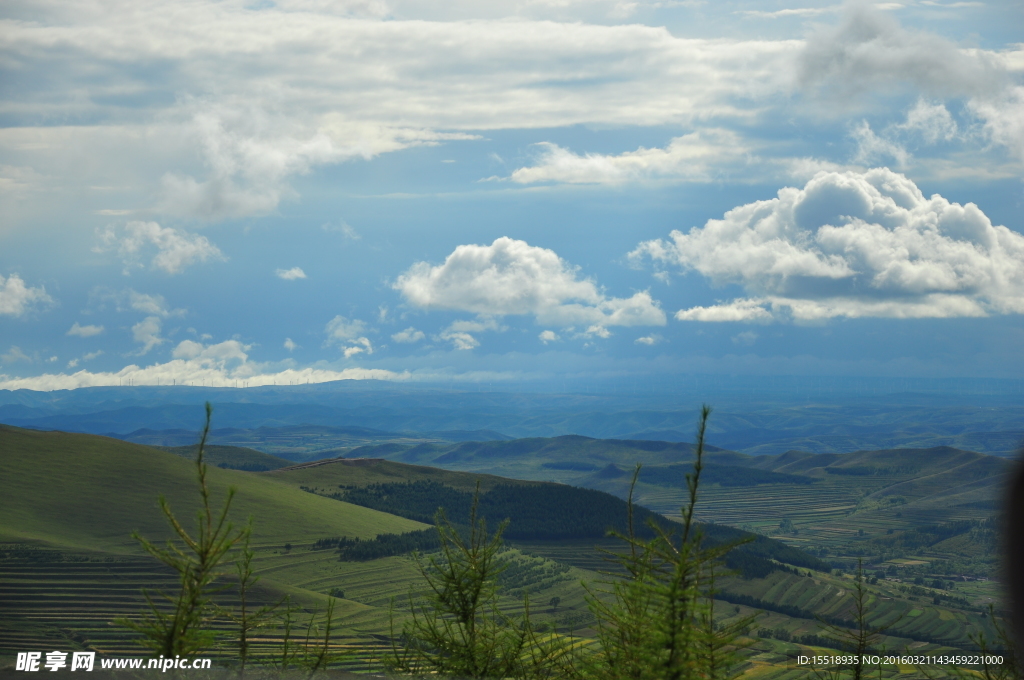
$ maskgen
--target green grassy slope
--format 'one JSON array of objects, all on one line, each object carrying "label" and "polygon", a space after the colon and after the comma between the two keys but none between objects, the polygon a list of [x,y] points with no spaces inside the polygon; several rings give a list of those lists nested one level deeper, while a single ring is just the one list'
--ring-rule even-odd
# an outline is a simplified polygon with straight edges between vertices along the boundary
[{"label": "green grassy slope", "polygon": [[[250,471],[261,471],[272,470],[294,465],[293,461],[264,453],[250,448],[233,446],[209,445],[205,448],[205,459],[209,465],[223,468]],[[190,459],[195,459],[197,444],[187,446],[158,446],[152,447]]]},{"label": "green grassy slope", "polygon": [[[139,586],[172,586],[174,581],[140,553],[130,534],[135,528],[154,540],[169,534],[155,498],[166,494],[179,517],[186,518],[196,506],[194,468],[188,459],[148,447],[97,436],[23,430],[0,426],[0,472],[6,487],[0,502],[0,542],[21,546],[0,546],[0,656],[23,649],[92,647],[106,653],[132,653],[130,638],[108,623],[115,615],[136,612],[142,607]],[[301,486],[337,489],[422,481],[445,485],[466,495],[480,479],[484,493],[510,485],[533,490],[557,486],[381,460],[345,458],[257,473],[209,468],[214,497],[222,499],[228,485],[237,486],[236,520],[256,515],[255,560],[268,601],[289,592],[308,614],[337,591],[345,644],[369,645],[386,630],[388,599],[422,586],[411,557],[402,555],[362,562],[339,561],[336,550],[315,550],[314,540],[337,536],[366,538],[424,528],[422,523],[300,490]],[[779,513],[790,513],[798,534],[778,535],[791,544],[814,549],[833,534],[844,536],[845,545],[863,548],[870,564],[882,552],[902,546],[923,566],[933,553],[977,550],[980,544],[969,535],[942,529],[908,530],[936,499],[983,498],[1002,469],[987,457],[954,450],[908,454],[821,458],[795,453],[768,461],[720,451],[709,454],[710,463],[779,474],[751,475],[754,486],[702,486],[697,514],[755,518],[764,527],[778,526]],[[502,607],[512,612],[518,606],[515,594],[528,587],[539,618],[590,635],[581,578],[592,584],[602,578],[592,570],[606,568],[593,544],[614,548],[615,541],[590,539],[514,542],[517,580],[508,584]],[[873,621],[887,621],[905,613],[892,648],[938,640],[960,644],[964,630],[984,627],[979,613],[994,593],[988,581],[944,581],[942,588],[911,585],[919,567],[900,567],[898,578],[881,579],[871,585]],[[810,579],[805,563],[798,571],[776,571],[763,578],[722,578],[722,616],[741,616],[760,604],[767,612],[757,625],[795,635],[816,633],[815,615],[844,619],[850,618],[850,577],[816,571]],[[536,452],[551,440],[522,447],[477,446],[468,458],[493,467],[518,456],[539,471],[549,462],[559,474],[595,475],[618,461],[610,460],[595,470],[585,456],[545,459]],[[663,467],[682,476],[686,447],[646,442],[651,468]],[[611,458],[633,454],[632,443],[596,444],[578,437],[569,448]],[[642,482],[640,492],[656,500],[677,495],[664,511],[677,514],[679,488]],[[771,637],[755,644],[769,668],[774,653],[793,645]],[[803,475],[811,482],[765,483],[790,480],[784,475]],[[942,467],[961,471],[959,487]],[[557,609],[543,606],[556,595],[562,602]],[[572,565],[568,572],[549,560]],[[776,543],[763,538],[753,548]],[[606,478],[621,482],[625,474]]]},{"label": "green grassy slope", "polygon": [[[130,633],[109,623],[117,616],[131,615],[145,608],[141,587],[174,590],[175,579],[159,563],[143,555],[130,535],[134,529],[157,542],[170,535],[156,501],[162,493],[186,525],[197,504],[194,465],[188,459],[156,449],[99,436],[0,428],[0,476],[6,483],[0,510],[0,622],[0,664],[14,652],[44,648],[95,649],[104,654],[139,654]],[[240,524],[251,514],[255,516],[255,565],[262,578],[254,597],[257,602],[274,602],[286,593],[303,609],[300,618],[324,606],[330,594],[338,598],[339,641],[366,650],[380,644],[378,637],[387,630],[389,599],[417,588],[421,579],[409,555],[356,563],[339,561],[336,551],[313,549],[316,539],[333,536],[372,538],[380,533],[400,533],[426,528],[422,523],[305,492],[293,482],[274,475],[208,468],[213,498],[222,500],[229,485],[237,488],[233,517]],[[584,607],[580,570],[559,571],[552,562],[513,551],[509,553],[519,565],[502,607],[516,609],[518,591],[527,586],[540,597],[559,596],[564,604],[556,615]],[[271,648],[281,631],[263,634]],[[461,478],[453,481],[468,490],[472,484]],[[230,606],[231,593],[218,595]]]},{"label": "green grassy slope", "polygon": [[[139,549],[130,534],[136,530],[151,539],[164,539],[170,532],[157,504],[157,496],[164,495],[179,518],[187,522],[197,508],[194,464],[182,457],[147,447],[100,436],[36,431],[0,426],[0,478],[4,479],[4,496],[0,508],[0,541],[16,542],[37,541],[59,547],[132,553]],[[377,511],[308,494],[284,482],[256,474],[209,467],[209,481],[215,499],[224,499],[229,485],[238,489],[231,517],[241,525],[251,514],[257,518],[254,541],[280,544],[338,535],[369,538],[381,533],[398,533],[424,528],[423,524]]]}]

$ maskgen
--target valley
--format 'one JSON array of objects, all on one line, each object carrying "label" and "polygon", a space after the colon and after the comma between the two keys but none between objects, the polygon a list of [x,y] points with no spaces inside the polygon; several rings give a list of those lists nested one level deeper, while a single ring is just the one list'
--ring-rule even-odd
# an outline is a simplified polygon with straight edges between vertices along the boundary
[{"label": "valley", "polygon": [[[597,584],[610,578],[602,551],[621,550],[621,543],[605,537],[607,528],[626,529],[624,497],[635,462],[644,464],[635,492],[638,526],[649,519],[671,528],[681,502],[693,450],[690,444],[568,436],[487,442],[391,441],[347,448],[341,457],[297,463],[253,449],[220,444],[209,447],[211,488],[219,500],[236,487],[232,518],[239,525],[254,516],[254,564],[261,577],[255,596],[263,603],[288,595],[302,617],[316,616],[333,598],[341,622],[335,650],[350,652],[341,666],[363,672],[379,668],[391,602],[423,587],[415,562],[409,552],[346,559],[337,540],[363,540],[369,548],[380,535],[403,536],[429,529],[437,505],[446,505],[450,519],[459,523],[478,485],[491,527],[507,517],[509,575],[503,583],[502,609],[516,613],[528,591],[535,619],[587,639],[594,623],[581,583]],[[970,648],[969,632],[991,631],[986,608],[999,602],[992,522],[1008,463],[1001,458],[943,447],[836,454],[790,453],[759,457],[710,447],[702,477],[698,514],[709,541],[731,541],[749,532],[756,540],[730,554],[735,575],[720,577],[715,619],[723,626],[755,612],[760,615],[747,631],[746,676],[788,679],[790,656],[823,643],[821,620],[849,626],[857,562],[864,564],[872,625],[891,625],[882,644],[888,649],[937,650]],[[0,443],[7,494],[0,510],[0,657],[41,646],[95,649],[103,654],[132,654],[132,634],[109,623],[143,608],[142,588],[171,587],[172,577],[141,552],[132,531],[158,541],[170,536],[155,499],[162,494],[180,518],[194,513],[192,447],[158,448],[95,435],[35,431],[1,426]],[[279,626],[263,630],[253,651],[271,655],[284,634]],[[222,655],[231,655],[228,622],[220,622]]]}]

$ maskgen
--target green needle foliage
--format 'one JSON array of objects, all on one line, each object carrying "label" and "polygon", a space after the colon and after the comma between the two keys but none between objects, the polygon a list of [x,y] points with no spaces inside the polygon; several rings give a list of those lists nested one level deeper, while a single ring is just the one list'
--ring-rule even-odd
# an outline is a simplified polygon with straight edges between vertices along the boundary
[{"label": "green needle foliage", "polygon": [[732,670],[737,664],[739,659],[736,652],[746,646],[739,643],[738,638],[757,618],[756,614],[740,618],[725,625],[719,625],[714,620],[715,603],[714,596],[717,592],[715,588],[715,565],[712,561],[708,570],[707,588],[704,592],[706,606],[699,616],[701,632],[700,642],[701,654],[705,660],[704,667],[704,676],[710,680],[734,677]]},{"label": "green needle foliage", "polygon": [[885,632],[902,619],[902,615],[883,626],[871,627],[868,622],[868,610],[869,594],[865,586],[862,559],[858,559],[858,564],[852,591],[854,602],[854,622],[857,628],[849,629],[830,624],[820,619],[820,623],[824,628],[827,636],[836,642],[839,649],[847,650],[849,656],[854,657],[854,662],[845,667],[837,667],[820,672],[815,668],[815,674],[820,678],[832,680],[847,676],[855,680],[860,680],[865,677],[871,669],[869,664],[865,663],[864,657],[870,653],[881,639]]},{"label": "green needle foliage", "polygon": [[[970,635],[970,639],[977,647],[979,656],[983,658],[983,664],[972,672],[959,669],[955,671],[956,676],[965,680],[969,678],[974,679],[979,677],[983,680],[1022,680],[1024,676],[1024,670],[1020,663],[1020,657],[1012,636],[1005,623],[996,614],[994,604],[989,604],[989,618],[992,622],[995,633],[994,639],[989,639],[983,631]],[[1002,664],[993,664],[988,662],[991,656],[1000,656],[1004,659]]]},{"label": "green needle foliage", "polygon": [[560,636],[536,631],[531,623],[528,596],[522,619],[517,620],[502,613],[498,607],[498,577],[507,566],[501,556],[503,549],[502,535],[509,522],[502,522],[493,534],[488,534],[485,520],[477,515],[478,502],[473,501],[467,530],[462,532],[450,523],[441,508],[434,518],[441,552],[426,558],[417,557],[419,570],[427,585],[426,596],[418,601],[410,596],[410,617],[403,626],[400,645],[394,633],[394,618],[392,614],[392,652],[387,663],[395,673],[417,676],[437,676],[451,678],[537,678],[563,677],[572,663],[573,645]]},{"label": "green needle foliage", "polygon": [[[603,680],[723,680],[735,676],[738,632],[753,620],[746,619],[723,628],[716,626],[713,619],[714,567],[735,544],[703,548],[701,532],[694,519],[703,458],[706,428],[711,409],[704,405],[698,425],[694,469],[686,478],[688,493],[687,504],[681,509],[682,525],[681,536],[670,534],[653,522],[649,524],[656,536],[651,540],[640,540],[633,530],[632,487],[629,498],[629,535],[618,535],[627,545],[629,551],[609,557],[629,576],[607,582],[605,590],[591,591],[588,603],[599,621],[597,629],[601,650],[590,658],[586,675]],[[637,465],[633,480],[634,486],[641,470]]]},{"label": "green needle foliage", "polygon": [[[454,678],[566,678],[570,680],[728,680],[738,675],[738,634],[754,620],[750,616],[722,627],[714,621],[715,568],[736,544],[705,548],[694,516],[703,461],[705,436],[710,407],[701,408],[693,473],[687,475],[688,500],[682,511],[681,535],[670,533],[651,520],[654,539],[641,540],[634,531],[632,486],[628,506],[628,534],[618,534],[628,549],[609,558],[618,566],[603,590],[589,591],[589,607],[597,619],[598,650],[588,652],[570,638],[537,629],[531,624],[528,598],[522,620],[516,622],[498,611],[496,578],[503,568],[501,536],[508,522],[489,536],[474,502],[467,538],[453,527],[440,509],[435,520],[441,547],[440,555],[420,562],[420,570],[428,587],[425,599],[411,603],[411,617],[402,628],[400,644],[395,641],[390,664],[394,671],[409,675]],[[634,486],[641,470],[637,466],[633,479]]]},{"label": "green needle foliage", "polygon": [[[236,574],[238,581],[238,608],[233,611],[223,610],[224,616],[233,622],[238,628],[239,676],[244,677],[249,658],[251,636],[254,632],[271,624],[276,620],[278,611],[285,601],[281,600],[275,603],[253,608],[250,602],[250,592],[260,577],[256,575],[252,563],[255,554],[250,545],[252,529],[252,518],[243,533],[240,554],[235,562]],[[288,655],[287,649],[282,652],[286,660]]]},{"label": "green needle foliage", "polygon": [[136,533],[132,535],[150,555],[175,570],[179,574],[180,588],[176,594],[161,593],[157,601],[145,591],[148,609],[139,620],[121,618],[115,622],[143,635],[141,644],[150,650],[154,656],[161,655],[165,657],[192,656],[214,644],[214,633],[207,626],[216,611],[211,598],[217,589],[213,582],[222,575],[221,564],[234,546],[246,536],[247,530],[235,530],[227,518],[235,490],[231,488],[220,512],[214,512],[206,479],[207,467],[203,459],[213,408],[206,403],[206,418],[196,457],[196,467],[201,503],[197,516],[196,535],[189,533],[175,517],[165,497],[159,497],[160,507],[180,542],[168,541],[166,547],[158,546]]},{"label": "green needle foliage", "polygon": [[309,679],[319,671],[325,669],[331,662],[336,660],[336,656],[331,650],[331,636],[335,625],[334,614],[336,599],[329,598],[322,624],[316,621],[316,613],[311,617],[307,627],[305,644],[303,650],[303,656],[298,666],[305,670]]},{"label": "green needle foliage", "polygon": [[327,670],[330,664],[337,662],[344,655],[336,652],[332,641],[337,625],[335,618],[335,599],[330,597],[322,620],[318,620],[319,614],[316,610],[307,621],[304,639],[297,639],[293,634],[297,623],[296,614],[302,610],[287,598],[270,607],[264,608],[265,616],[269,619],[273,614],[276,621],[280,624],[283,635],[279,653],[272,658],[265,659],[263,669],[273,671],[269,677],[292,677],[303,674],[308,679]]}]

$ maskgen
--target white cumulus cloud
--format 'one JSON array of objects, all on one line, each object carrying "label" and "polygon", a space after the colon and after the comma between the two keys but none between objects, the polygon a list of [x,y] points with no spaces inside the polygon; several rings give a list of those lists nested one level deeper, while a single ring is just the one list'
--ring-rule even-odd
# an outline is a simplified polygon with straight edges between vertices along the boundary
[{"label": "white cumulus cloud", "polygon": [[[393,285],[410,304],[423,309],[464,311],[491,318],[509,315],[532,315],[539,324],[588,327],[665,325],[665,314],[646,290],[627,298],[608,297],[591,279],[580,278],[578,270],[561,259],[554,251],[502,236],[489,245],[459,245],[440,266],[419,261],[397,278]],[[453,328],[449,330],[466,333],[483,329]]]},{"label": "white cumulus cloud", "polygon": [[880,134],[875,132],[866,120],[862,120],[853,126],[850,135],[857,144],[857,151],[853,158],[853,162],[865,165],[881,165],[891,160],[899,168],[907,167],[912,157],[906,146],[908,141],[928,145],[934,145],[940,142],[946,142],[963,137],[958,125],[944,104],[919,99],[912,109],[908,110],[904,122],[887,125]]},{"label": "white cumulus cloud", "polygon": [[743,331],[732,337],[731,339],[734,344],[739,345],[751,346],[756,342],[759,337],[758,333],[751,331]]},{"label": "white cumulus cloud", "polygon": [[17,346],[11,346],[9,350],[4,354],[0,355],[0,359],[3,363],[8,364],[19,362],[32,363],[33,359],[29,356]]},{"label": "white cumulus cloud", "polygon": [[88,353],[84,355],[80,358],[75,358],[71,360],[67,363],[67,368],[74,368],[78,366],[80,362],[85,361],[90,361],[102,355],[104,351],[99,350],[94,352]]},{"label": "white cumulus cloud", "polygon": [[347,358],[362,353],[372,354],[374,350],[371,342],[366,335],[366,324],[360,319],[350,319],[338,314],[326,326],[325,331],[328,335],[325,345],[337,345],[342,349],[343,355]]},{"label": "white cumulus cloud", "polygon": [[69,336],[76,336],[84,338],[97,335],[103,332],[104,328],[102,325],[88,325],[82,326],[76,321],[72,326],[65,334]]},{"label": "white cumulus cloud", "polygon": [[778,198],[742,205],[688,232],[672,231],[670,238],[643,242],[629,256],[635,261],[649,260],[701,273],[716,285],[739,284],[749,296],[715,305],[679,310],[676,319],[702,321],[766,321],[790,318],[804,320],[838,317],[881,317],[906,318],[979,316],[1024,313],[1024,235],[993,224],[975,204],[955,204],[936,194],[927,199],[910,179],[884,168],[861,172],[822,172],[801,188],[786,187],[778,192]]},{"label": "white cumulus cloud", "polygon": [[866,121],[861,120],[851,131],[851,137],[857,142],[858,148],[853,160],[858,163],[869,165],[891,160],[895,161],[896,167],[903,168],[907,165],[910,155],[901,144],[889,138],[878,136]]},{"label": "white cumulus cloud", "polygon": [[162,227],[156,222],[131,221],[121,229],[110,227],[98,233],[102,244],[96,251],[115,250],[124,262],[126,274],[131,268],[143,266],[140,260],[152,252],[151,267],[162,270],[169,274],[177,274],[195,262],[205,262],[212,259],[225,260],[220,250],[205,237],[172,227]]},{"label": "white cumulus cloud", "polygon": [[592,154],[578,155],[557,145],[545,142],[536,145],[542,152],[534,165],[517,169],[509,176],[513,182],[524,184],[547,182],[582,184],[614,184],[651,179],[671,179],[701,182],[711,180],[726,167],[740,163],[748,158],[750,151],[736,133],[722,129],[707,129],[672,139],[666,148],[643,148],[616,155]]},{"label": "white cumulus cloud", "polygon": [[342,315],[337,315],[326,325],[326,331],[331,341],[347,341],[355,338],[363,334],[366,329],[366,323],[358,319],[348,319]]},{"label": "white cumulus cloud", "polygon": [[295,194],[288,181],[293,176],[307,174],[316,167],[356,158],[369,159],[379,154],[448,139],[465,139],[475,137],[464,133],[443,133],[409,127],[354,122],[332,114],[314,122],[295,115],[285,115],[254,105],[239,105],[223,101],[216,104],[204,103],[192,117],[191,136],[202,151],[209,172],[207,179],[197,179],[191,175],[168,173],[162,179],[161,209],[166,212],[212,220],[266,213],[276,208],[282,200]]},{"label": "white cumulus cloud", "polygon": [[127,289],[128,301],[131,309],[149,314],[157,315],[162,317],[177,316],[182,316],[186,314],[186,310],[181,308],[172,309],[167,306],[165,298],[160,295],[152,295],[140,293],[131,289]]},{"label": "white cumulus cloud", "polygon": [[966,50],[933,33],[913,31],[904,28],[890,15],[860,3],[849,4],[839,26],[822,28],[807,41],[799,60],[801,81],[806,85],[824,85],[830,92],[844,96],[865,92],[877,92],[909,86],[929,96],[953,97],[990,94],[1002,87],[1002,69],[994,55],[980,50]]},{"label": "white cumulus cloud", "polygon": [[6,279],[0,274],[0,315],[20,316],[30,309],[33,305],[51,303],[52,299],[45,291],[44,286],[34,287],[28,286],[18,274],[12,274]]},{"label": "white cumulus cloud", "polygon": [[283,344],[283,347],[290,352],[293,352],[299,346],[290,338],[286,338]]},{"label": "white cumulus cloud", "polygon": [[499,324],[492,316],[481,316],[476,319],[470,320],[455,320],[437,336],[439,340],[451,342],[456,350],[469,350],[479,346],[479,342],[473,334],[488,331],[503,331],[508,329]]},{"label": "white cumulus cloud", "polygon": [[932,144],[942,141],[950,141],[959,135],[959,127],[944,104],[930,102],[920,98],[913,108],[908,111],[905,122],[893,126],[894,130],[918,134],[928,143]]},{"label": "white cumulus cloud", "polygon": [[551,330],[545,330],[540,333],[538,337],[542,343],[547,344],[551,342],[555,342],[561,339],[558,334]]},{"label": "white cumulus cloud", "polygon": [[340,220],[338,224],[332,223],[324,223],[321,227],[325,232],[334,233],[338,233],[342,235],[344,239],[354,241],[361,240],[362,236],[358,233],[356,229],[349,224],[344,220]]},{"label": "white cumulus cloud", "polygon": [[425,335],[422,331],[418,330],[414,327],[409,327],[396,333],[391,336],[392,340],[398,343],[404,343],[409,344],[418,342],[424,339]]},{"label": "white cumulus cloud", "polygon": [[[846,112],[853,96],[867,94],[869,99],[887,92],[914,92],[925,98],[966,99],[966,109],[981,121],[983,130],[992,143],[1004,147],[1019,160],[1024,160],[1024,86],[1019,85],[1019,75],[1022,70],[1020,45],[999,52],[960,46],[933,33],[905,29],[889,14],[860,3],[850,3],[839,26],[821,28],[807,40],[799,57],[798,79],[803,86],[827,95],[832,104]],[[906,130],[915,129],[930,143],[955,137],[959,131],[947,111],[933,103],[918,106],[902,127]]]},{"label": "white cumulus cloud", "polygon": [[117,291],[99,285],[91,291],[89,295],[91,305],[100,310],[105,309],[107,303],[112,303],[118,312],[135,311],[148,315],[163,317],[180,317],[187,315],[187,310],[182,308],[171,308],[164,297],[158,294],[149,294],[141,293],[130,288]]},{"label": "white cumulus cloud", "polygon": [[371,341],[365,337],[361,337],[352,340],[350,345],[344,347],[343,354],[345,358],[349,358],[357,354],[365,352],[369,354],[373,354],[373,347]]},{"label": "white cumulus cloud", "polygon": [[299,267],[294,267],[286,270],[280,268],[276,270],[276,275],[283,280],[294,280],[307,278],[307,276],[303,270]]},{"label": "white cumulus cloud", "polygon": [[652,346],[659,343],[664,341],[664,337],[658,334],[651,334],[651,335],[639,337],[633,342],[636,344],[640,344],[648,346]]},{"label": "white cumulus cloud", "polygon": [[441,332],[438,337],[442,340],[451,342],[453,346],[456,350],[472,350],[481,344],[474,336],[467,332],[448,329]]},{"label": "white cumulus cloud", "polygon": [[1020,160],[1024,160],[1024,86],[1016,86],[1008,88],[995,97],[971,99],[967,107],[976,115],[984,121],[985,130],[992,141],[1007,148]]},{"label": "white cumulus cloud", "polygon": [[132,326],[133,340],[143,346],[135,353],[138,355],[144,355],[167,340],[160,336],[162,324],[160,318],[156,316],[149,316]]},{"label": "white cumulus cloud", "polygon": [[234,111],[222,105],[197,113],[193,120],[193,132],[209,168],[209,178],[197,179],[191,175],[168,173],[162,178],[161,208],[166,212],[210,219],[218,219],[265,213],[274,209],[291,190],[285,181],[290,175],[303,174],[316,165],[339,159],[338,153],[329,136],[314,130],[312,134],[295,136],[280,133],[281,127],[289,127],[286,120],[275,125],[259,112],[252,110]]}]

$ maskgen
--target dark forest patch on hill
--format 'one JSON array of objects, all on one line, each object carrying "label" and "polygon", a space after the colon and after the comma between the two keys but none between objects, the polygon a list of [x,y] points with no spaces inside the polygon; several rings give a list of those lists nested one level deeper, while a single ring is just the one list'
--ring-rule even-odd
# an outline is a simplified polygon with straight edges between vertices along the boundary
[{"label": "dark forest patch on hill", "polygon": [[[547,540],[566,538],[603,538],[610,529],[626,532],[626,503],[604,492],[570,486],[542,484],[499,484],[480,494],[478,511],[493,527],[508,517],[512,522],[505,535],[510,539]],[[438,509],[443,507],[450,520],[457,522],[469,515],[473,502],[473,494],[434,481],[420,480],[407,483],[380,483],[362,487],[339,486],[339,490],[323,495],[431,524]],[[671,529],[672,523],[644,508],[638,507],[633,511],[637,527],[645,527],[650,518]]]},{"label": "dark forest patch on hill", "polygon": [[[562,485],[540,484],[499,484],[479,495],[478,512],[493,528],[506,519],[511,521],[504,535],[510,540],[536,540],[603,539],[611,531],[627,533],[627,504],[623,500],[600,491]],[[413,482],[379,483],[358,487],[339,485],[336,491],[325,491],[304,487],[308,491],[365,507],[383,510],[396,515],[428,523],[433,521],[438,508],[444,508],[447,517],[457,524],[470,515],[474,494],[430,480],[418,480]],[[813,556],[775,540],[721,525],[701,524],[707,545],[744,542],[726,558],[726,567],[737,571],[747,578],[761,577],[780,569],[790,570],[781,563],[822,571],[830,570],[830,565]],[[653,537],[652,523],[671,533],[678,529],[679,525],[643,507],[634,506],[634,527],[639,536]],[[402,552],[429,549],[424,541],[431,540],[419,531],[417,536],[389,539],[378,548],[389,551],[403,545]],[[368,546],[359,546],[351,555],[363,550],[377,550]]]}]

